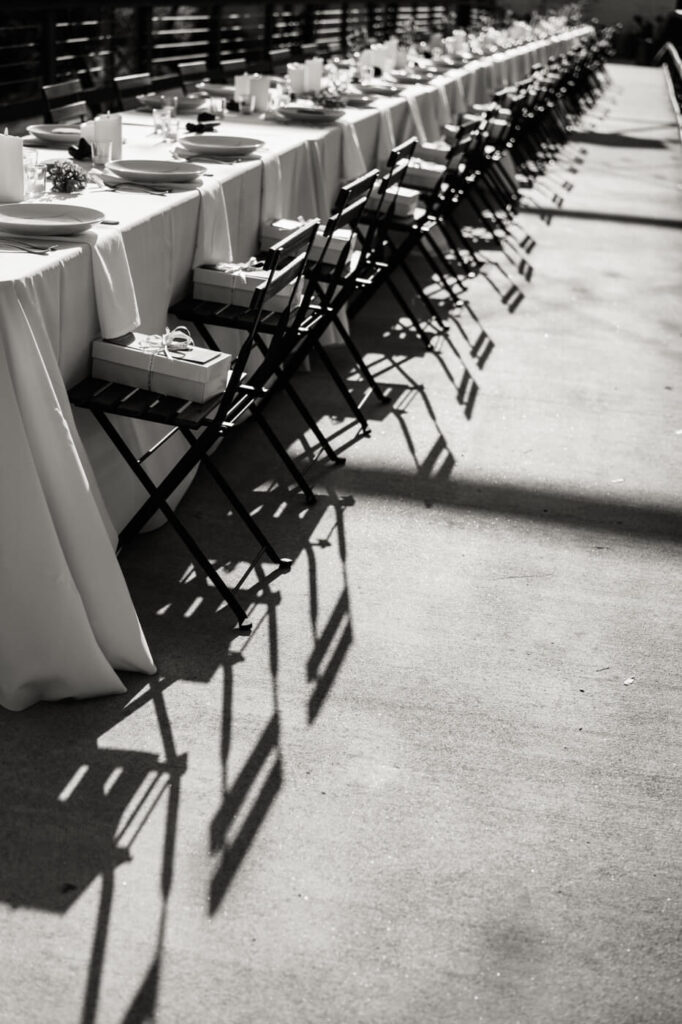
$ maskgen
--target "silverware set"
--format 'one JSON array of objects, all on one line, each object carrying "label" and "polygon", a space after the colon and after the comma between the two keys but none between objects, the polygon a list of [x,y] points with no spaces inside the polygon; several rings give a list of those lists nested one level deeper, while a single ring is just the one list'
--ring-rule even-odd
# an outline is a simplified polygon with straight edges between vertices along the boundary
[{"label": "silverware set", "polygon": [[42,255],[47,254],[57,249],[57,245],[53,244],[47,245],[40,243],[33,243],[24,239],[19,239],[0,237],[0,251],[7,252],[14,252],[18,251],[23,252]]},{"label": "silverware set", "polygon": [[108,190],[113,191],[117,191],[120,189],[131,189],[153,195],[166,196],[171,192],[171,188],[166,188],[149,184],[139,184],[135,182],[126,182],[112,184],[108,183],[104,183],[104,187]]}]

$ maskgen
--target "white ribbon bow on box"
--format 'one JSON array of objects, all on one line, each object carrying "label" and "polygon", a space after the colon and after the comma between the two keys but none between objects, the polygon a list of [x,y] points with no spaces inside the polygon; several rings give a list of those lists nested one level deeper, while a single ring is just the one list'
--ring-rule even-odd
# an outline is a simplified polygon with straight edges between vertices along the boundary
[{"label": "white ribbon bow on box", "polygon": [[180,360],[185,358],[186,354],[194,348],[194,342],[187,328],[182,325],[173,329],[167,328],[162,335],[152,335],[148,337],[141,347],[141,350],[148,353],[150,357],[147,369],[147,389],[152,391],[152,381],[155,360],[159,358]]}]

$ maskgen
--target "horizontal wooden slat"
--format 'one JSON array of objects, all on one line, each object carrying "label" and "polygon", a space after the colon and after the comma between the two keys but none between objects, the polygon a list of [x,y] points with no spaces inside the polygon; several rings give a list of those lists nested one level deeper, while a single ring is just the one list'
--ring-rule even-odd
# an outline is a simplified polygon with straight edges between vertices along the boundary
[{"label": "horizontal wooden slat", "polygon": [[4,4],[0,30],[0,116],[4,121],[33,103],[36,114],[41,110],[40,84],[81,76],[85,89],[94,89],[105,103],[113,99],[112,77],[149,70],[157,77],[169,81],[179,61],[197,59],[214,66],[224,59],[245,58],[254,69],[266,68],[269,50],[315,41],[326,45],[332,53],[343,52],[363,38],[382,39],[394,32],[405,33],[410,27],[425,35],[445,19],[495,8],[494,0],[429,0],[420,3],[393,0],[230,0],[172,5],[143,0],[103,3],[92,0],[68,5],[52,0],[25,0],[11,9]]}]

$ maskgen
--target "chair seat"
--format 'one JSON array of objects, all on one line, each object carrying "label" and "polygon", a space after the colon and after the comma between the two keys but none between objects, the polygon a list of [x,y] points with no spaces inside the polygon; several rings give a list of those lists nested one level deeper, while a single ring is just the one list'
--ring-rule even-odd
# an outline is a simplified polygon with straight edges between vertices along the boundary
[{"label": "chair seat", "polygon": [[69,390],[70,401],[75,406],[103,413],[195,429],[210,422],[214,411],[220,403],[222,393],[203,403],[195,403],[179,398],[162,395],[153,391],[105,381],[94,378],[87,378]]}]

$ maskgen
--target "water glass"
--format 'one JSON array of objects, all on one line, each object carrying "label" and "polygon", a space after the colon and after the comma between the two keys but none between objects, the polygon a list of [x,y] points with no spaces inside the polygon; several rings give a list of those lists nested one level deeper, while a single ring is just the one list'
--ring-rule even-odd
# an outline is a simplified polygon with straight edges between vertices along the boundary
[{"label": "water glass", "polygon": [[240,114],[254,114],[256,102],[256,97],[250,94],[246,95],[238,95],[237,101]]},{"label": "water glass", "polygon": [[33,152],[24,152],[24,193],[26,198],[34,198],[43,195],[46,189],[46,170],[45,165],[37,163],[37,153]]},{"label": "water glass", "polygon": [[218,96],[209,98],[209,108],[211,113],[218,119],[224,119],[226,114],[227,102],[225,97]]},{"label": "water glass", "polygon": [[92,157],[94,166],[98,168],[103,168],[111,161],[113,144],[112,140],[100,140],[94,139],[91,145],[92,151]]}]

